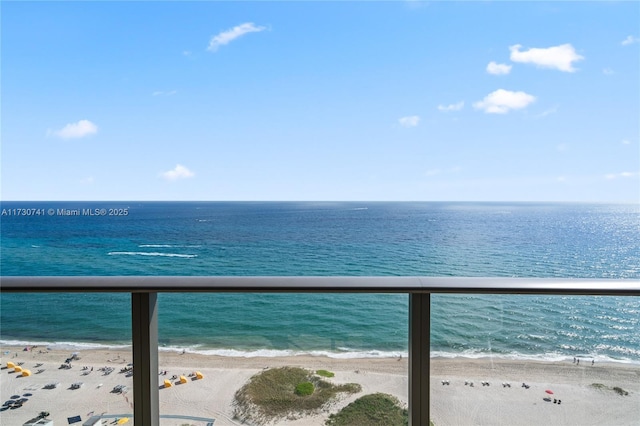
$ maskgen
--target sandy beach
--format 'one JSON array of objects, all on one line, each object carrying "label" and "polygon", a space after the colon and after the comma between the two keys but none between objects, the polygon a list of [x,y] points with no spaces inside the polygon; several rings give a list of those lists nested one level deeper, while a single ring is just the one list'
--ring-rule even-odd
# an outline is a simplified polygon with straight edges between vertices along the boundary
[{"label": "sandy beach", "polygon": [[[617,364],[591,364],[589,360],[582,360],[580,366],[570,362],[547,363],[543,362],[498,360],[487,358],[478,360],[458,359],[431,359],[431,417],[436,425],[599,425],[638,425],[640,416],[640,366]],[[161,425],[205,425],[213,420],[215,425],[238,425],[242,423],[232,418],[234,393],[252,376],[270,367],[297,366],[312,370],[325,369],[336,373],[331,381],[338,383],[360,383],[363,392],[342,398],[317,415],[294,419],[280,420],[274,424],[292,426],[309,426],[322,425],[328,416],[363,395],[378,392],[394,395],[406,405],[408,398],[407,360],[394,358],[376,359],[339,359],[304,356],[273,358],[237,358],[162,351],[159,356],[160,370],[167,372],[158,376],[159,387],[167,378],[172,384],[180,381],[173,376],[185,375],[187,382],[160,389]],[[69,417],[80,416],[82,423],[93,416],[103,415],[103,424],[109,424],[132,413],[132,378],[125,372],[132,360],[130,351],[104,350],[84,350],[78,353],[79,360],[72,360],[70,369],[59,368],[70,355],[71,351],[49,350],[41,346],[29,351],[14,347],[3,347],[0,395],[3,402],[14,396],[28,399],[21,408],[0,411],[0,424],[19,426],[42,411],[48,411],[55,425],[67,425]],[[24,377],[6,367],[9,361],[31,371],[31,376]],[[613,391],[614,386],[630,393],[624,397]],[[189,376],[197,371],[205,376],[198,381]],[[127,387],[123,393],[112,392],[117,385]],[[59,383],[55,389],[44,389],[50,383]],[[80,389],[71,389],[71,384],[81,382]]]},{"label": "sandy beach", "polygon": [[[455,359],[431,359],[431,417],[437,426],[456,425],[536,425],[565,426],[605,425],[616,426],[640,424],[640,366],[619,364],[591,364],[591,359],[584,359],[577,365],[571,361],[555,362],[514,361],[486,358],[475,360]],[[622,396],[614,391],[615,386],[628,392],[628,396]],[[441,380],[449,381],[450,385],[443,385]],[[475,383],[473,388],[464,381]],[[594,382],[602,385],[593,387]],[[502,383],[510,383],[506,388]],[[546,394],[548,389],[554,394]],[[482,386],[483,381],[490,384]],[[523,387],[523,382],[530,387]]]}]

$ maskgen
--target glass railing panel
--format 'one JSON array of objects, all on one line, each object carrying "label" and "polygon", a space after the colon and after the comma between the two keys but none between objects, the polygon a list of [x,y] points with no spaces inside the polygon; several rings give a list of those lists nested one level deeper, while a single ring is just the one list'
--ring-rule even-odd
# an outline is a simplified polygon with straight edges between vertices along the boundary
[{"label": "glass railing panel", "polygon": [[431,306],[430,416],[436,425],[474,424],[509,425],[573,425],[580,424],[635,425],[640,417],[640,405],[637,398],[640,393],[640,297],[515,295],[432,295]]},{"label": "glass railing panel", "polygon": [[113,420],[131,416],[133,412],[131,320],[131,296],[127,293],[1,293],[0,300],[1,392],[0,425],[21,425],[41,415],[55,424],[82,424],[88,421]]},{"label": "glass railing panel", "polygon": [[161,421],[198,421],[219,424],[270,419],[278,424],[295,417],[299,423],[311,418],[315,422],[337,414],[348,404],[366,395],[385,393],[398,400],[399,412],[406,407],[408,399],[408,296],[404,294],[352,294],[344,293],[300,294],[288,293],[268,294],[246,293],[172,293],[159,295],[159,397]]}]

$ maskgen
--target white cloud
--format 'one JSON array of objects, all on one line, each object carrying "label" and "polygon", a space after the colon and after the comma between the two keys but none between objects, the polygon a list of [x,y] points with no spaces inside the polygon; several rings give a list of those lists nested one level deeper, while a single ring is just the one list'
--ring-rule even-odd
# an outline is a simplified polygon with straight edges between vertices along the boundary
[{"label": "white cloud", "polygon": [[510,73],[512,67],[511,65],[503,64],[499,64],[493,61],[487,65],[486,70],[489,74],[498,75],[505,75]]},{"label": "white cloud", "polygon": [[524,108],[536,100],[535,96],[526,93],[521,91],[515,92],[502,89],[498,89],[485,97],[484,99],[473,104],[474,108],[482,110],[486,113],[494,113],[503,114],[512,110]]},{"label": "white cloud", "polygon": [[625,45],[623,46],[629,45],[640,42],[640,38],[629,35],[626,39],[621,42],[621,45]]},{"label": "white cloud", "polygon": [[445,105],[438,105],[437,109],[440,111],[446,112],[453,111],[458,111],[464,108],[464,100],[459,102],[455,104]]},{"label": "white cloud", "polygon": [[418,125],[420,120],[419,116],[413,115],[415,116],[409,116],[403,117],[399,119],[398,120],[401,126],[406,128],[410,127],[414,127]]},{"label": "white cloud", "polygon": [[53,131],[49,130],[47,132],[48,135],[53,135],[63,139],[81,138],[89,135],[97,133],[98,128],[95,124],[88,120],[81,120],[75,123],[70,123],[63,127],[62,129]]},{"label": "white cloud", "polygon": [[520,51],[521,45],[518,44],[508,47],[511,52],[510,58],[513,62],[530,63],[542,68],[551,68],[566,72],[574,72],[577,70],[573,66],[573,62],[584,60],[583,56],[577,54],[575,50],[571,44],[566,44],[545,48],[531,48],[525,51]]},{"label": "white cloud", "polygon": [[175,168],[171,170],[165,172],[160,175],[164,178],[169,181],[174,181],[180,179],[190,178],[196,175],[183,165],[177,164]]},{"label": "white cloud", "polygon": [[623,139],[622,142],[622,144],[626,145],[630,145],[631,143],[632,142],[627,139]]},{"label": "white cloud", "polygon": [[561,143],[556,146],[556,150],[562,152],[566,151],[570,148],[569,147],[566,143]]},{"label": "white cloud", "polygon": [[212,51],[216,51],[220,46],[225,45],[238,38],[248,33],[255,32],[260,32],[266,29],[266,27],[257,26],[249,22],[236,26],[229,30],[220,33],[212,37],[206,50]]},{"label": "white cloud", "polygon": [[615,74],[614,70],[610,68],[604,68],[603,70],[603,74],[607,75],[611,75]]},{"label": "white cloud", "polygon": [[606,180],[611,180],[619,178],[632,178],[638,176],[640,176],[640,172],[623,172],[619,173],[611,173],[604,176]]},{"label": "white cloud", "polygon": [[92,176],[88,176],[88,177],[81,179],[80,182],[83,185],[90,185],[94,183],[94,177]]}]

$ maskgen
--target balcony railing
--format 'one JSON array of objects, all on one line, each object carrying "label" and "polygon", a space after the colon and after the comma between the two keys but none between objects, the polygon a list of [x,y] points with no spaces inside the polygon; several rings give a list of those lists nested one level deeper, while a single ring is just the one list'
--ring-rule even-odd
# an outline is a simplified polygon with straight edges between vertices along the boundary
[{"label": "balcony railing", "polygon": [[487,294],[599,295],[620,296],[640,296],[640,280],[568,279],[498,278],[422,277],[219,277],[169,276],[157,277],[127,276],[111,277],[0,277],[0,287],[3,292],[37,293],[42,292],[131,292],[133,362],[135,366],[133,379],[134,421],[136,425],[155,426],[159,424],[158,353],[158,335],[157,294],[166,292],[303,293],[404,293],[409,295],[409,404],[409,425],[429,425],[430,353],[430,295],[438,293]]}]

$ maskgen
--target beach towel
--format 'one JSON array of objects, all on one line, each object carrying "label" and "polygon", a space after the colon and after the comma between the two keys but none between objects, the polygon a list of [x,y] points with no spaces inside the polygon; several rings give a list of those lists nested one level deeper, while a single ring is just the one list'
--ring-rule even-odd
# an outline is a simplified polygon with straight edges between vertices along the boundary
[{"label": "beach towel", "polygon": [[79,416],[69,417],[68,419],[68,423],[71,424],[79,422],[81,422],[81,416],[77,415]]}]

